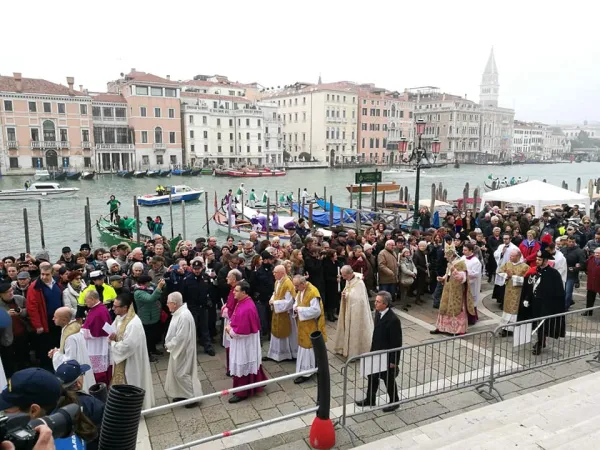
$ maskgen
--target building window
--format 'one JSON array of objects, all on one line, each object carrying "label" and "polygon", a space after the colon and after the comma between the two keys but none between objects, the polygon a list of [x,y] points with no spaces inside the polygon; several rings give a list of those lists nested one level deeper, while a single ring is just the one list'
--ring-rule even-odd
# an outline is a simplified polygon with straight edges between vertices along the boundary
[{"label": "building window", "polygon": [[43,160],[42,158],[34,157],[32,159],[32,167],[37,168],[42,168],[43,166]]},{"label": "building window", "polygon": [[174,88],[165,88],[165,96],[168,97],[176,97],[177,95],[177,90]]},{"label": "building window", "polygon": [[298,113],[294,113],[294,121],[297,122],[298,122]]},{"label": "building window", "polygon": [[90,141],[89,136],[89,130],[85,129],[83,129],[82,132],[82,141],[84,142],[88,142]]},{"label": "building window", "polygon": [[[47,102],[45,102],[44,101],[43,106],[44,113],[51,113],[51,103]],[[82,105],[80,106],[85,106],[83,105]]]},{"label": "building window", "polygon": [[208,151],[208,145],[204,145],[204,152],[207,153]]},{"label": "building window", "polygon": [[154,96],[163,96],[163,89],[159,87],[151,87],[151,95]]},{"label": "building window", "polygon": [[246,119],[246,126],[248,126],[249,128],[250,124],[250,119]]},{"label": "building window", "polygon": [[247,149],[247,153],[250,153],[250,147],[248,144]]},{"label": "building window", "polygon": [[230,146],[230,153],[234,153],[234,147],[232,146]]},{"label": "building window", "polygon": [[168,117],[171,118],[175,118],[175,110],[173,108],[169,108],[168,113]]},{"label": "building window", "polygon": [[104,107],[103,109],[103,113],[104,117],[113,117],[113,109],[109,107]]},{"label": "building window", "polygon": [[143,155],[142,158],[142,165],[149,165],[149,156],[147,155]]},{"label": "building window", "polygon": [[257,121],[257,126],[259,126],[260,128],[261,124],[261,120],[259,118]]},{"label": "building window", "polygon": [[221,119],[219,118],[217,118],[217,127],[220,127],[221,125]]},{"label": "building window", "polygon": [[208,131],[203,131],[203,138],[206,139],[208,138]]},{"label": "building window", "polygon": [[154,142],[158,144],[162,143],[162,130],[160,127],[156,127],[154,133]]},{"label": "building window", "polygon": [[362,108],[362,115],[365,116],[367,115],[367,108]]},{"label": "building window", "polygon": [[196,145],[192,144],[191,143],[190,148],[191,153],[195,153],[195,146]]},{"label": "building window", "polygon": [[147,117],[147,108],[145,106],[141,106],[143,107],[140,107],[140,116],[143,117]]},{"label": "building window", "polygon": [[233,125],[233,119],[229,119],[229,127],[232,127]]},{"label": "building window", "polygon": [[148,95],[148,87],[144,86],[136,86],[136,95]]},{"label": "building window", "polygon": [[154,117],[159,118],[161,117],[161,108],[159,107],[155,107],[154,110]]},{"label": "building window", "polygon": [[259,154],[262,150],[262,148],[259,144],[258,149]]},{"label": "building window", "polygon": [[194,137],[194,130],[190,130],[190,138],[193,139]]},{"label": "building window", "polygon": [[58,103],[58,113],[61,114],[65,114],[66,112],[66,108],[65,103]]},{"label": "building window", "polygon": [[88,105],[84,104],[80,104],[80,114],[83,115],[87,115],[88,113]]},{"label": "building window", "polygon": [[176,133],[174,132],[169,132],[169,143],[174,144],[176,141]]},{"label": "building window", "polygon": [[67,129],[59,129],[60,137],[60,141],[63,142],[67,142],[68,140]]},{"label": "building window", "polygon": [[217,140],[221,140],[222,138],[221,139],[221,134],[219,131],[217,134]]},{"label": "building window", "polygon": [[35,101],[30,101],[29,103],[28,101],[29,108],[29,112],[33,113],[37,112],[37,106]]},{"label": "building window", "polygon": [[175,155],[170,155],[170,163],[175,165],[176,163],[177,165],[177,156]]},{"label": "building window", "polygon": [[31,135],[31,140],[36,142],[40,140],[39,137],[39,130],[36,128],[32,128],[30,133]]},{"label": "building window", "polygon": [[222,153],[222,147],[220,144],[217,149],[218,153]]},{"label": "building window", "polygon": [[258,140],[261,140],[261,133],[258,133]]},{"label": "building window", "polygon": [[194,123],[194,117],[195,116],[191,115],[189,117],[189,123],[192,124]]},{"label": "building window", "polygon": [[203,125],[207,125],[207,116],[203,116]]},{"label": "building window", "polygon": [[11,100],[4,100],[4,110],[8,112],[12,112],[13,110],[13,104]]},{"label": "building window", "polygon": [[14,128],[7,128],[7,140],[10,141],[16,141],[16,129]]},{"label": "building window", "polygon": [[164,156],[162,155],[156,155],[156,161],[157,165],[163,165],[164,163]]},{"label": "building window", "polygon": [[250,133],[246,133],[246,139],[249,140],[250,140]]},{"label": "building window", "polygon": [[146,131],[142,131],[141,134],[141,140],[144,144],[148,143],[148,132]]},{"label": "building window", "polygon": [[56,141],[55,126],[53,122],[48,120],[47,120],[43,122],[43,127],[44,141]]},{"label": "building window", "polygon": [[19,168],[18,163],[18,157],[9,157],[9,167],[12,169],[17,169]]},{"label": "building window", "polygon": [[234,140],[234,135],[233,133],[229,133],[229,140]]}]

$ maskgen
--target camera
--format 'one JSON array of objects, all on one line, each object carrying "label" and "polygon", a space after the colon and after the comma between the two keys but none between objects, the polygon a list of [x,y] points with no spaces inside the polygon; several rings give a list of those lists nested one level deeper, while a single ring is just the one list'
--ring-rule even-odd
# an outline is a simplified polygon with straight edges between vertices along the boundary
[{"label": "camera", "polygon": [[63,438],[71,435],[74,420],[76,415],[80,408],[78,404],[70,404],[49,415],[38,419],[31,420],[29,415],[25,413],[8,414],[0,417],[0,442],[9,441],[15,446],[16,450],[31,450],[37,442],[38,436],[35,427],[46,424],[51,430],[54,438]]}]

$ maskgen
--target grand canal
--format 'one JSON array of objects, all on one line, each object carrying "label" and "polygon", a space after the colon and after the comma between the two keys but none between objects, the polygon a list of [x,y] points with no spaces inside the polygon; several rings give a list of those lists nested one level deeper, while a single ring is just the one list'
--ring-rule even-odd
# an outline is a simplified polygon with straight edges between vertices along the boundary
[{"label": "grand canal", "polygon": [[[226,178],[207,176],[152,179],[125,179],[112,175],[101,175],[90,181],[65,181],[60,184],[65,187],[77,187],[81,190],[76,197],[43,201],[42,208],[46,246],[53,260],[59,258],[61,246],[70,245],[75,251],[84,240],[84,207],[88,197],[93,222],[108,212],[107,199],[113,193],[122,203],[121,214],[133,215],[133,196],[153,193],[158,183],[169,184],[186,184],[192,187],[205,189],[209,195],[209,217],[214,211],[214,196],[216,191],[219,201],[230,187],[235,190],[243,181],[248,191],[253,188],[259,197],[266,188],[274,199],[275,191],[296,192],[300,188],[321,195],[325,186],[328,196],[332,194],[335,204],[349,207],[350,197],[344,186],[354,181],[355,169],[304,169],[289,171],[285,177],[252,179]],[[463,165],[457,170],[450,165],[445,168],[425,170],[421,182],[421,198],[429,198],[431,184],[442,182],[448,193],[448,200],[461,197],[464,184],[469,181],[472,190],[476,186],[482,187],[490,172],[496,177],[518,177],[545,180],[558,186],[564,179],[573,190],[578,176],[582,178],[582,187],[587,186],[587,180],[600,177],[600,163],[564,163],[562,164],[502,166],[487,166]],[[32,253],[41,250],[40,233],[36,201],[2,201],[0,219],[0,255],[16,255],[24,251],[25,243],[23,228],[23,207],[28,209]],[[206,235],[206,220],[204,201],[186,204],[186,238],[191,239]],[[140,217],[160,215],[165,223],[164,234],[170,236],[171,225],[168,206],[140,207]],[[408,186],[410,195],[414,198],[415,174],[384,174],[384,181],[394,180],[402,186]],[[5,176],[0,179],[0,189],[22,188],[27,177],[11,177]],[[181,205],[173,205],[173,226],[176,235],[182,231]],[[95,228],[93,246],[99,246],[99,236]],[[225,236],[214,232],[214,225],[210,231],[221,239]]]}]

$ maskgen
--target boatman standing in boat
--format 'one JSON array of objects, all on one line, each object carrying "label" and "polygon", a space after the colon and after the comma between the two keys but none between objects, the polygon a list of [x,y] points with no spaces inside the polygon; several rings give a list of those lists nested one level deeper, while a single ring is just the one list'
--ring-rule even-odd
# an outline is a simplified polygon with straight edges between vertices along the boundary
[{"label": "boatman standing in boat", "polygon": [[265,189],[262,195],[262,197],[261,202],[263,206],[267,206],[266,205],[268,201],[268,197],[269,198],[267,190]]},{"label": "boatman standing in boat", "polygon": [[236,201],[239,202],[241,201],[242,195],[243,193],[244,197],[247,193],[247,192],[244,186],[244,183],[241,183],[236,193]]},{"label": "boatman standing in boat", "polygon": [[278,206],[284,206],[286,202],[286,197],[284,192],[282,192],[279,198],[279,202]]},{"label": "boatman standing in boat", "polygon": [[251,208],[253,208],[255,207],[256,199],[256,195],[254,189],[251,189],[251,191],[249,197],[249,204]]},{"label": "boatman standing in boat", "polygon": [[121,205],[120,201],[116,200],[116,197],[113,195],[111,195],[108,202],[107,201],[107,205],[111,205],[109,207],[110,221],[116,224],[115,220],[118,215],[118,210]]},{"label": "boatman standing in boat", "polygon": [[26,180],[26,183],[25,181],[24,186],[25,190],[28,190],[31,185],[31,181],[30,180]]},{"label": "boatman standing in boat", "polygon": [[302,191],[301,197],[302,201],[307,202],[308,200],[309,195],[307,191],[307,188],[304,188],[303,193]]}]

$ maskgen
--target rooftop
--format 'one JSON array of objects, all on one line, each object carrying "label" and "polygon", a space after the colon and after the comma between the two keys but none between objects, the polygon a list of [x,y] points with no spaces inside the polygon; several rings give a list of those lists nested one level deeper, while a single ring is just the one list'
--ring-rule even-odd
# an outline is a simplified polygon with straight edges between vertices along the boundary
[{"label": "rooftop", "polygon": [[92,100],[95,102],[118,103],[126,103],[125,99],[122,95],[118,94],[106,93],[91,93]]},{"label": "rooftop", "polygon": [[168,78],[163,78],[159,76],[149,73],[138,71],[132,69],[128,74],[124,75],[125,82],[141,82],[151,84],[157,84],[177,86],[180,83],[172,81]]},{"label": "rooftop", "polygon": [[293,85],[285,86],[283,90],[267,91],[263,93],[264,98],[273,98],[284,97],[292,95],[304,94],[314,92],[333,91],[358,93],[361,86],[356,83],[348,81],[338,81],[338,82],[315,84],[301,82],[297,82]]},{"label": "rooftop", "polygon": [[[76,90],[71,91],[69,87],[42,79],[28,78],[22,77],[19,73],[14,76],[0,76],[0,92],[39,94],[54,95],[77,96],[88,96],[84,93]],[[21,87],[20,91],[17,90],[17,84],[20,80]]]},{"label": "rooftop", "polygon": [[195,92],[185,91],[181,93],[181,97],[186,97],[202,99],[206,99],[226,101],[230,101],[244,103],[252,103],[251,101],[244,97],[223,95],[219,95],[203,93]]}]

